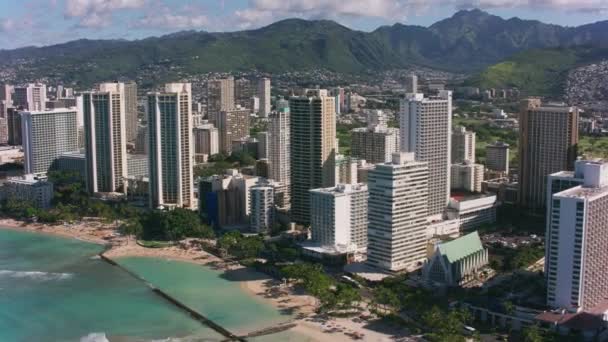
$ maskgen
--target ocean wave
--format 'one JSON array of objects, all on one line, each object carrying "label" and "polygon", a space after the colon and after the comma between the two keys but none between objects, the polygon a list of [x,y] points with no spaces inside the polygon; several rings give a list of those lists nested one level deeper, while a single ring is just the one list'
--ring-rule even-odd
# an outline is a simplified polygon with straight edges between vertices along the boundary
[{"label": "ocean wave", "polygon": [[108,338],[107,338],[105,333],[91,333],[85,336],[80,339],[80,342],[109,342]]},{"label": "ocean wave", "polygon": [[63,280],[70,279],[74,275],[70,273],[54,273],[50,272],[30,271],[22,271],[4,270],[0,270],[0,278],[4,277],[8,278],[21,279],[29,279],[43,281]]}]

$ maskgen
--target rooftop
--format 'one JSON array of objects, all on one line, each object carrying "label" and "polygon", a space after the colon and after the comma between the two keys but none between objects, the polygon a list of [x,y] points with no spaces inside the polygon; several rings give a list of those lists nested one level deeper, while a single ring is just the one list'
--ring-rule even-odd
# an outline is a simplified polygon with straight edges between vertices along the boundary
[{"label": "rooftop", "polygon": [[31,111],[25,110],[20,112],[23,113],[28,113],[32,115],[52,114],[65,113],[69,113],[73,112],[76,113],[77,109],[76,107],[70,107],[68,108],[61,108],[49,109],[42,111]]},{"label": "rooftop", "polygon": [[608,195],[608,186],[600,187],[593,187],[577,186],[572,188],[565,190],[554,195],[554,196],[564,198],[572,198],[589,199],[593,199],[601,196]]},{"label": "rooftop", "polygon": [[439,252],[446,257],[450,263],[452,263],[462,259],[478,251],[483,250],[483,246],[480,239],[477,231],[468,234],[457,239],[442,243],[438,247]]}]

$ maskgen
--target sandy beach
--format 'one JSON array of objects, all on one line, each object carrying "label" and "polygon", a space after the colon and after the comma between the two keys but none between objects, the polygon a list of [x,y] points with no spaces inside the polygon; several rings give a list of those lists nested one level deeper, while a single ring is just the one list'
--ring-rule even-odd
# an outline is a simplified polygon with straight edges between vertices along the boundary
[{"label": "sandy beach", "polygon": [[289,330],[308,341],[353,341],[352,332],[362,334],[363,338],[358,340],[369,341],[409,341],[407,334],[390,332],[383,328],[381,333],[375,329],[369,329],[365,321],[340,318],[320,318],[314,313],[318,303],[315,298],[283,284],[267,275],[245,267],[237,263],[229,263],[203,250],[191,239],[185,240],[173,246],[161,248],[146,248],[137,244],[135,238],[128,238],[117,233],[115,225],[102,223],[98,221],[85,220],[77,224],[52,226],[38,223],[26,223],[10,219],[4,218],[0,220],[0,228],[6,228],[55,235],[109,246],[103,255],[111,259],[126,257],[144,257],[163,258],[194,263],[222,271],[230,270],[233,280],[237,281],[245,292],[258,297],[282,310],[290,310],[295,318],[289,322],[297,324]]}]

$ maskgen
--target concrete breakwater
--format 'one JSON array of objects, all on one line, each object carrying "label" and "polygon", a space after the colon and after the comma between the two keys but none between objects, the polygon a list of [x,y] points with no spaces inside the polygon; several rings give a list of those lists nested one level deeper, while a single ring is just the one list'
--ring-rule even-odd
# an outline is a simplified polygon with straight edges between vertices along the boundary
[{"label": "concrete breakwater", "polygon": [[234,334],[218,324],[209,319],[200,313],[169,294],[158,288],[141,277],[137,274],[117,263],[115,261],[101,253],[99,255],[102,260],[114,266],[118,267],[122,270],[145,284],[156,294],[187,313],[194,319],[206,326],[214,330],[231,341],[245,341],[245,339]]}]

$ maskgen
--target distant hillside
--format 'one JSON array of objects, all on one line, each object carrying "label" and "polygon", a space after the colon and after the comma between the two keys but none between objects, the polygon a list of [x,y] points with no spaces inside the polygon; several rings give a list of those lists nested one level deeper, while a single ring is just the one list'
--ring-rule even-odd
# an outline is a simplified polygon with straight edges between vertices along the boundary
[{"label": "distant hillside", "polygon": [[256,30],[225,33],[214,33],[190,31],[133,41],[115,40],[80,40],[58,45],[43,47],[30,47],[8,51],[0,49],[0,64],[20,63],[19,79],[37,77],[60,77],[67,81],[88,83],[121,77],[160,78],[158,67],[178,76],[214,71],[249,71],[254,69],[267,72],[280,72],[318,68],[350,73],[390,69],[418,65],[456,72],[477,72],[489,65],[495,64],[516,53],[530,49],[591,44],[597,47],[608,47],[608,21],[572,28],[564,27],[515,18],[506,20],[479,10],[460,12],[427,28],[399,24],[381,27],[370,33],[353,30],[329,20],[310,21],[290,18]]},{"label": "distant hillside", "polygon": [[567,80],[570,71],[578,67],[603,60],[608,58],[608,48],[598,48],[586,46],[582,47],[544,49],[531,50],[519,53],[500,63],[490,66],[480,73],[469,79],[467,83],[484,88],[497,88],[516,87],[527,94],[543,96],[560,96],[564,94]]}]

